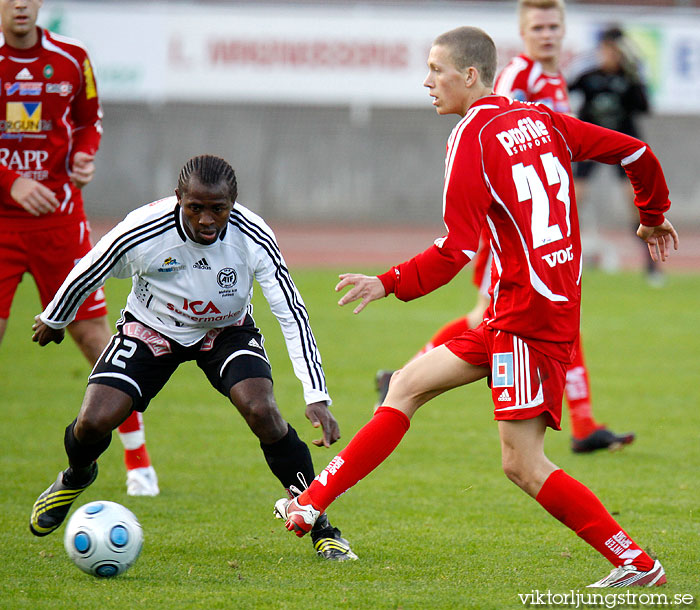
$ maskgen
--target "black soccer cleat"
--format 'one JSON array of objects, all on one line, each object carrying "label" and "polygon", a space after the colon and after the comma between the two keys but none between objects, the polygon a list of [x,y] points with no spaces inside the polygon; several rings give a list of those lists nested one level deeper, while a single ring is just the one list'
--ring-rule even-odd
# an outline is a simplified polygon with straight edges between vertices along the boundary
[{"label": "black soccer cleat", "polygon": [[317,520],[310,533],[314,548],[319,556],[330,561],[349,561],[359,559],[351,549],[348,541],[342,537],[339,529],[331,525],[326,514],[322,513]]},{"label": "black soccer cleat", "polygon": [[614,451],[618,450],[634,441],[635,437],[635,433],[616,434],[607,428],[603,427],[596,429],[593,433],[582,439],[572,439],[572,451],[576,453],[587,453],[602,449],[607,449],[610,451]]},{"label": "black soccer cleat", "polygon": [[93,483],[97,476],[97,463],[93,463],[90,479],[84,485],[77,487],[67,485],[64,480],[65,471],[60,472],[55,482],[38,497],[33,507],[30,520],[30,531],[36,536],[42,537],[51,533],[63,523],[75,499],[88,487]]}]

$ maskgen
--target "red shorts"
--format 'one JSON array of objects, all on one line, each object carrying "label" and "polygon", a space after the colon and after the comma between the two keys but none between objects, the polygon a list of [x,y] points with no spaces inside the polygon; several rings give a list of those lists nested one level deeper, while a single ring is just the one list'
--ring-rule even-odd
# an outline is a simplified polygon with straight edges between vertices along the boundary
[{"label": "red shorts", "polygon": [[446,342],[445,346],[457,356],[471,364],[492,369],[489,379],[494,407],[494,419],[498,421],[532,419],[544,413],[549,427],[560,430],[563,393],[565,385],[567,364],[544,354],[529,345],[518,336],[482,325]]},{"label": "red shorts", "polygon": [[[0,318],[9,318],[11,305],[18,285],[27,271],[33,276],[39,292],[42,307],[46,307],[76,262],[86,254],[91,248],[88,222],[82,221],[77,223],[40,231],[18,232],[0,231]],[[75,320],[96,318],[108,314],[103,291],[99,289],[90,295],[78,310]]]}]

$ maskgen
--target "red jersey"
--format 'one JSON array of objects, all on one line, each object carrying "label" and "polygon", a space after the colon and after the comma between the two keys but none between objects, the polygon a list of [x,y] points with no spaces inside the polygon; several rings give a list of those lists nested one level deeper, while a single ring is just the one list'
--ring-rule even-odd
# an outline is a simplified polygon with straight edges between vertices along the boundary
[{"label": "red jersey", "polygon": [[[91,63],[81,42],[38,28],[39,42],[30,49],[16,49],[7,45],[0,34],[0,153],[0,163],[10,171],[0,171],[0,223],[3,228],[15,231],[39,230],[85,220],[81,191],[70,182],[69,173],[75,152],[96,153],[102,133],[101,120],[102,114]],[[10,186],[18,176],[37,180],[52,190],[61,204],[55,212],[37,217],[31,215],[9,197]]]},{"label": "red jersey", "polygon": [[478,99],[454,129],[448,141],[442,213],[448,233],[427,250],[379,277],[388,293],[393,291],[400,300],[411,300],[447,283],[475,255],[483,226],[487,228],[494,260],[490,307],[485,319],[487,324],[527,340],[534,348],[563,361],[568,361],[572,342],[578,337],[582,263],[578,218],[570,162],[588,159],[623,165],[633,185],[642,223],[649,226],[660,225],[670,204],[665,179],[655,156],[642,141],[547,109],[544,105],[519,102],[493,95]]},{"label": "red jersey", "polygon": [[494,86],[495,93],[509,97],[519,101],[539,102],[558,112],[571,113],[571,110],[566,82],[560,71],[554,74],[544,72],[542,65],[523,54],[515,57],[508,63],[499,75]]}]

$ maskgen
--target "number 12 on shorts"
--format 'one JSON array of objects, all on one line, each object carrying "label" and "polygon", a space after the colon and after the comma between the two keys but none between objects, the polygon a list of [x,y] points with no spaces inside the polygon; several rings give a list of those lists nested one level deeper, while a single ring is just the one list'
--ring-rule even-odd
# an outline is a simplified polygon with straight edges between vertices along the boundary
[{"label": "number 12 on shorts", "polygon": [[[112,364],[126,370],[126,364],[122,361],[122,357],[128,359],[135,353],[137,346],[135,342],[129,339],[116,338],[114,344],[108,353],[105,358],[105,362],[109,362],[111,358]],[[123,344],[123,348],[117,349],[121,342]]]}]

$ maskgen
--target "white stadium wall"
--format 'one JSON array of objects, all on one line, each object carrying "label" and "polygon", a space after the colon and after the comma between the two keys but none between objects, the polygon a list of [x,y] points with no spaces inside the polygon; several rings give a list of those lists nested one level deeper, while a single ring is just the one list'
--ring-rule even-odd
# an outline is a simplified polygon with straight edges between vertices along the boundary
[{"label": "white stadium wall", "polygon": [[[278,5],[264,3],[201,5],[117,2],[64,3],[51,1],[42,8],[41,24],[84,42],[91,53],[105,112],[105,133],[98,159],[98,175],[86,192],[92,215],[119,216],[136,205],[172,193],[180,166],[193,155],[209,152],[225,156],[239,172],[240,199],[272,220],[361,222],[400,221],[407,223],[439,221],[444,145],[455,119],[436,117],[422,84],[427,53],[433,36],[459,25],[476,25],[490,32],[499,48],[501,64],[521,49],[513,3],[490,2],[482,5],[434,3],[430,6]],[[675,218],[700,227],[700,183],[696,138],[700,128],[700,12],[641,9],[597,9],[578,5],[568,10],[565,52],[566,70],[591,51],[600,30],[613,23],[622,24],[643,57],[652,97],[653,114],[643,121],[644,135],[664,164],[671,187]],[[603,172],[598,184],[610,209],[584,211],[584,222],[630,223],[611,172]]]}]

